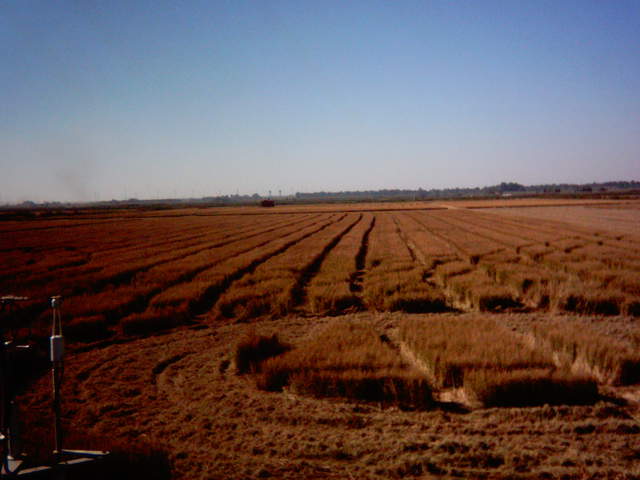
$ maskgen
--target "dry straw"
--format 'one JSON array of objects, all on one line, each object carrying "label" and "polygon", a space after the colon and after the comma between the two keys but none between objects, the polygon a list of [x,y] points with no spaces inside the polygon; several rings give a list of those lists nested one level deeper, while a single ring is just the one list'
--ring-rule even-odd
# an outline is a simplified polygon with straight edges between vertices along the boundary
[{"label": "dry straw", "polygon": [[535,328],[534,333],[537,340],[542,344],[561,354],[565,363],[577,370],[584,370],[598,377],[601,381],[614,384],[634,384],[640,382],[640,353],[629,344],[601,334],[595,331],[583,322],[573,321],[565,321],[546,324]]},{"label": "dry straw", "polygon": [[321,397],[345,397],[351,399],[378,402],[385,405],[396,405],[408,408],[427,408],[433,404],[432,392],[427,379],[418,371],[401,360],[397,351],[390,347],[371,326],[363,322],[342,320],[330,323],[327,328],[292,351],[266,361],[262,365],[262,372],[258,377],[258,386],[263,389],[276,391],[286,387],[293,391]]},{"label": "dry straw", "polygon": [[526,341],[490,319],[473,318],[469,319],[448,318],[444,319],[407,319],[400,324],[400,337],[427,367],[435,384],[441,388],[464,388],[470,396],[486,406],[536,405],[548,403],[591,403],[597,398],[597,387],[594,381],[588,378],[557,370],[550,353],[530,347]]}]

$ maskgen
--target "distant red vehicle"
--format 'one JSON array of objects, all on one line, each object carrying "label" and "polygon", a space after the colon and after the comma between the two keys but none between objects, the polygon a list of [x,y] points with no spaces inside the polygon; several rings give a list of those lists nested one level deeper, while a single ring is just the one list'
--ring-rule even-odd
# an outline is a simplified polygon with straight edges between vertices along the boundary
[{"label": "distant red vehicle", "polygon": [[269,199],[264,199],[266,200],[262,200],[260,204],[263,207],[273,207],[275,206],[275,202],[274,201]]}]

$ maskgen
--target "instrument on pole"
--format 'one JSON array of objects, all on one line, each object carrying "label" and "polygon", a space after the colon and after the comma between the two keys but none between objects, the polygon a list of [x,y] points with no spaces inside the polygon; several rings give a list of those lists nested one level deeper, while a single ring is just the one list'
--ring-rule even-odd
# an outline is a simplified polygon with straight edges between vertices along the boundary
[{"label": "instrument on pole", "polygon": [[[6,322],[0,322],[0,379],[1,393],[0,404],[2,408],[0,416],[0,446],[2,454],[0,472],[0,478],[11,478],[36,474],[50,470],[56,472],[56,478],[64,478],[68,468],[96,461],[106,456],[110,452],[63,449],[62,408],[62,385],[64,374],[64,338],[62,329],[61,296],[50,297],[50,303],[52,310],[52,326],[49,341],[49,357],[51,364],[51,371],[53,398],[54,434],[53,464],[24,468],[27,463],[24,456],[18,454],[19,436],[15,426],[19,424],[15,399],[15,388],[16,380],[13,376],[12,353],[19,349],[30,349],[30,344],[17,344],[18,331],[26,325],[13,318]],[[15,307],[16,303],[27,301],[27,297],[6,296],[0,297],[3,312]],[[27,336],[31,336],[30,328]]]}]

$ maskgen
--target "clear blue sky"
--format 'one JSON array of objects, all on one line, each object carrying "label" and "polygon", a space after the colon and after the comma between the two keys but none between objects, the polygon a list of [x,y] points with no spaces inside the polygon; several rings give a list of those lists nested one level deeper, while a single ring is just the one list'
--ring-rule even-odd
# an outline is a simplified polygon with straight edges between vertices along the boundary
[{"label": "clear blue sky", "polygon": [[3,0],[0,4],[0,203],[25,200],[80,200],[228,194],[362,189],[478,186],[513,180],[524,184],[640,179],[640,1],[549,1],[264,1],[59,1]]}]

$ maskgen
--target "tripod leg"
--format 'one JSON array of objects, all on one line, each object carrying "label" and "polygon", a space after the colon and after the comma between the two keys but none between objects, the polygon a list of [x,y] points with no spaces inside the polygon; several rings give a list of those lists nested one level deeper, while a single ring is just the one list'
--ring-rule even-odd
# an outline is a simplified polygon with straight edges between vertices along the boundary
[{"label": "tripod leg", "polygon": [[19,408],[15,401],[11,401],[11,409],[9,421],[9,428],[8,451],[10,456],[14,458],[18,458],[22,456],[22,448],[23,446],[21,440],[22,426],[20,420],[21,417]]}]

